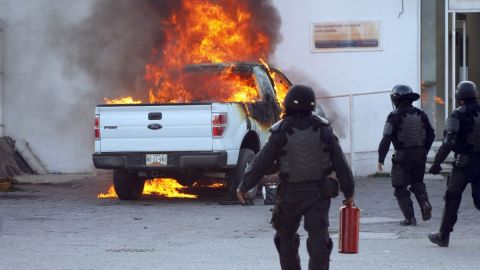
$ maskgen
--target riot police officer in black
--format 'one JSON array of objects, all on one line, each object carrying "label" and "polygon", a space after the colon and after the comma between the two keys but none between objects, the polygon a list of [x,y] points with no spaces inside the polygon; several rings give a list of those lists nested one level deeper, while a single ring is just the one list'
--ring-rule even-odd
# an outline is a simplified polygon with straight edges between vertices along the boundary
[{"label": "riot police officer in black", "polygon": [[313,270],[322,269],[329,269],[330,254],[333,244],[328,232],[329,221],[328,216],[331,198],[338,190],[338,185],[326,177],[334,171],[347,202],[353,202],[354,184],[352,173],[336,137],[328,121],[312,113],[315,108],[315,96],[312,88],[302,85],[293,85],[289,90],[284,101],[285,113],[284,118],[270,128],[271,134],[266,144],[256,156],[246,170],[245,176],[237,191],[238,198],[243,204],[245,192],[249,190],[259,182],[269,168],[276,163],[279,171],[280,184],[277,189],[277,203],[272,214],[272,224],[276,231],[274,242],[280,257],[281,269],[297,270],[301,268],[298,252],[300,241],[297,231],[303,215],[305,229],[308,233],[307,248],[310,256],[309,269]]},{"label": "riot police officer in black", "polygon": [[444,133],[444,140],[437,153],[429,172],[433,174],[438,174],[441,170],[440,164],[444,161],[451,151],[453,151],[455,159],[450,177],[447,183],[446,193],[444,197],[445,205],[442,217],[440,228],[438,233],[432,233],[428,235],[430,241],[442,247],[448,247],[450,235],[457,220],[457,214],[461,201],[463,192],[470,181],[472,189],[472,195],[475,207],[480,210],[480,106],[477,102],[478,94],[476,85],[470,81],[462,81],[457,85],[456,94],[456,99],[460,101],[461,106],[454,110],[451,115],[446,121]]},{"label": "riot police officer in black", "polygon": [[380,143],[378,151],[379,155],[378,164],[378,170],[382,172],[385,158],[389,150],[390,144],[392,142],[395,150],[392,159],[391,181],[394,188],[394,194],[405,219],[399,223],[403,226],[416,225],[416,219],[414,214],[413,203],[410,197],[412,192],[415,196],[421,209],[423,221],[431,219],[431,212],[432,208],[429,202],[426,187],[424,183],[424,174],[427,154],[434,140],[434,131],[425,113],[412,105],[413,101],[418,100],[420,96],[412,91],[411,87],[404,85],[397,85],[392,89],[391,98],[392,102],[396,108],[388,115],[383,132],[383,137]]}]

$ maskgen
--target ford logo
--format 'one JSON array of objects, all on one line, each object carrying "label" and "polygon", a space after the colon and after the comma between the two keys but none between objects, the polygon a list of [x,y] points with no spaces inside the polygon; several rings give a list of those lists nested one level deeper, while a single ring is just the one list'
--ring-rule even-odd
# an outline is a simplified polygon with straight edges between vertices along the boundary
[{"label": "ford logo", "polygon": [[162,128],[162,126],[160,124],[156,123],[151,123],[153,124],[149,124],[148,127],[149,129],[153,130],[157,130]]}]

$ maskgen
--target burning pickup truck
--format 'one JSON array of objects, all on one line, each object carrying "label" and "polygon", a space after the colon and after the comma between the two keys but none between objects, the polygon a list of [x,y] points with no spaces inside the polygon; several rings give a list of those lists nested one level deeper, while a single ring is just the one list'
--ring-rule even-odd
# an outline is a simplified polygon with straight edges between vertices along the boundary
[{"label": "burning pickup truck", "polygon": [[249,162],[267,140],[269,127],[279,119],[281,110],[280,103],[291,82],[279,71],[260,63],[220,63],[187,65],[178,76],[182,77],[178,98],[167,103],[141,104],[104,104],[96,106],[95,115],[95,151],[93,161],[96,168],[103,169],[113,169],[113,183],[117,196],[124,200],[134,200],[139,198],[142,194],[146,178],[173,178],[183,185],[191,185],[203,179],[222,179],[226,181],[230,196],[234,198],[236,189],[244,174],[245,169]]}]

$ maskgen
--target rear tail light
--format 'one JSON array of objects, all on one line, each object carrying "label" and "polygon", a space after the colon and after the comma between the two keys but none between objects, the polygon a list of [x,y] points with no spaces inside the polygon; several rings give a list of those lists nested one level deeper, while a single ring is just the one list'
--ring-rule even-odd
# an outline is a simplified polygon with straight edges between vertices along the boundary
[{"label": "rear tail light", "polygon": [[215,139],[216,138],[222,137],[228,125],[228,118],[227,113],[212,113],[212,135]]},{"label": "rear tail light", "polygon": [[100,135],[99,122],[99,115],[95,115],[95,124],[94,128],[95,138],[96,140],[100,139]]}]

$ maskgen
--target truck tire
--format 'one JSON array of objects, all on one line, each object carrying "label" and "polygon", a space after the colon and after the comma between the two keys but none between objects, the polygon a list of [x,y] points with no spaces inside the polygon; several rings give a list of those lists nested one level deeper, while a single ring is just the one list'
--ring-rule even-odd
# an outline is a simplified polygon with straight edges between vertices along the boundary
[{"label": "truck tire", "polygon": [[237,166],[229,172],[227,179],[227,183],[229,195],[232,200],[236,200],[236,192],[237,188],[242,180],[244,176],[245,170],[247,166],[251,161],[256,154],[250,149],[246,148],[241,148],[239,154],[238,160],[237,162]]},{"label": "truck tire", "polygon": [[140,179],[135,172],[129,172],[126,170],[114,170],[113,174],[113,178],[114,188],[117,195],[119,199],[124,200],[137,200],[142,195],[144,187],[145,181],[144,179]]}]

